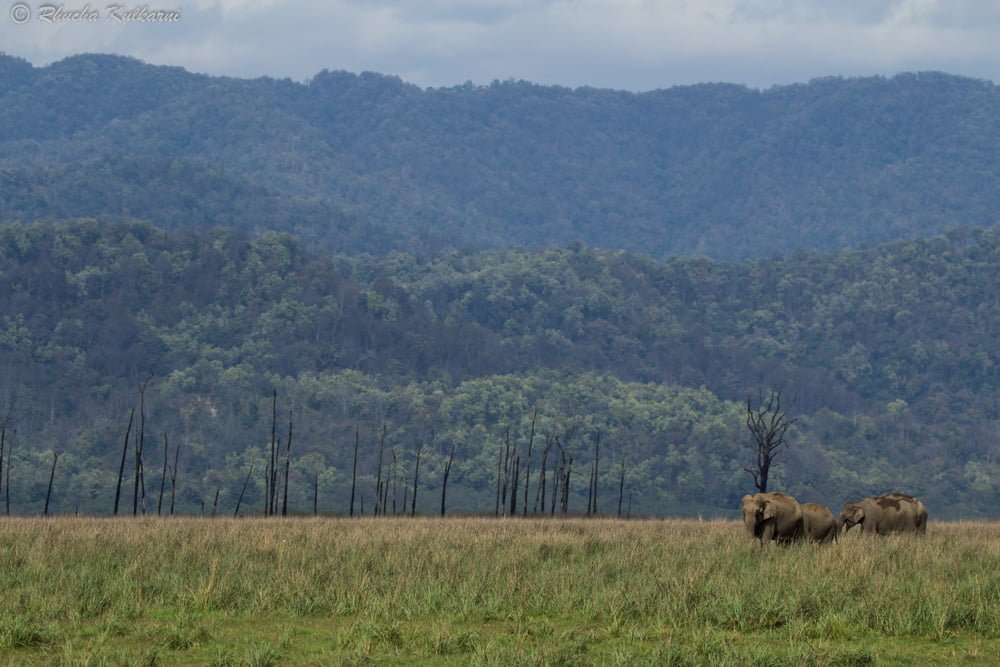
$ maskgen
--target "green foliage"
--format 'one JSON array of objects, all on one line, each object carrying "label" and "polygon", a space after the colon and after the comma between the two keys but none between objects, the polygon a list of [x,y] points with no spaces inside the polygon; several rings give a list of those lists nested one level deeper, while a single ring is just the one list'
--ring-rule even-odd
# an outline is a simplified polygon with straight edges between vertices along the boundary
[{"label": "green foliage", "polygon": [[242,229],[292,231],[327,250],[362,251],[583,243],[658,256],[696,253],[726,259],[762,257],[803,248],[834,248],[925,236],[955,225],[993,225],[998,204],[1000,91],[989,82],[931,73],[851,79],[832,78],[760,91],[732,85],[684,86],[638,94],[585,88],[575,90],[512,81],[424,90],[388,76],[322,71],[307,83],[210,77],[114,56],[80,55],[40,68],[0,54],[0,221],[96,216],[146,219],[171,228],[222,224]]},{"label": "green foliage", "polygon": [[[377,431],[385,422],[400,497],[411,475],[418,443],[423,443],[421,511],[432,511],[445,457],[455,447],[451,511],[494,511],[496,462],[506,428],[525,459],[532,409],[539,409],[532,468],[536,476],[546,440],[557,437],[574,460],[571,509],[583,510],[594,439],[601,431],[603,454],[598,484],[602,511],[617,511],[620,460],[626,459],[626,486],[639,513],[731,513],[751,482],[743,469],[750,457],[740,403],[762,378],[784,386],[799,420],[772,485],[829,505],[894,488],[920,494],[936,516],[989,514],[997,505],[994,405],[998,398],[996,339],[1000,235],[990,231],[954,231],[946,237],[869,249],[733,264],[681,258],[661,264],[629,254],[580,249],[442,254],[425,260],[396,252],[385,257],[319,257],[287,233],[269,232],[254,240],[226,229],[173,235],[143,223],[108,224],[87,221],[0,225],[0,318],[0,398],[19,398],[10,431],[13,511],[37,512],[44,497],[52,449],[62,452],[54,493],[55,512],[109,512],[127,417],[140,380],[153,375],[147,399],[146,510],[158,502],[163,433],[182,451],[178,503],[184,512],[196,512],[219,491],[221,513],[231,512],[251,461],[257,472],[248,487],[243,511],[259,512],[271,430],[271,390],[279,391],[278,436],[286,437],[288,408],[295,412],[290,501],[295,511],[311,511],[313,486],[318,479],[320,511],[345,511],[348,502],[354,425],[361,425],[363,444],[359,469],[370,509],[374,491]],[[537,477],[532,478],[528,504],[533,505]]]}]

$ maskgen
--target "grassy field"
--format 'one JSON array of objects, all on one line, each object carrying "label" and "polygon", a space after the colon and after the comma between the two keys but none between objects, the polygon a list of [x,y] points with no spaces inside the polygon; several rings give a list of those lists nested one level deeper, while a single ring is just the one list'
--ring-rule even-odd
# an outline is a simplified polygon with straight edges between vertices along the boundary
[{"label": "grassy field", "polygon": [[756,547],[736,522],[575,520],[405,519],[13,519],[0,520],[0,664],[209,664],[220,665],[337,664],[645,664],[818,665],[995,663],[1000,652],[1000,523],[931,524],[927,537],[865,539],[853,534],[833,546]]}]

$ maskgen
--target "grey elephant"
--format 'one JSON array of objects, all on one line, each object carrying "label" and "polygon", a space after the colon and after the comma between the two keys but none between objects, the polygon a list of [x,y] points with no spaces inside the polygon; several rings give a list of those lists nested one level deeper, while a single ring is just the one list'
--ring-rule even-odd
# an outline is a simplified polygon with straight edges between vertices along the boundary
[{"label": "grey elephant", "polygon": [[762,545],[766,542],[773,541],[780,543],[787,543],[804,537],[804,524],[802,508],[796,499],[789,495],[775,492],[766,492],[742,497],[743,521],[752,538],[759,540]]},{"label": "grey elephant", "polygon": [[859,526],[862,534],[873,534],[884,535],[897,532],[925,533],[928,514],[926,508],[920,500],[912,496],[899,493],[891,493],[846,503],[839,517],[845,533],[855,525]]},{"label": "grey elephant", "polygon": [[819,543],[828,543],[836,540],[839,526],[836,517],[830,509],[820,503],[805,503],[801,505],[803,516],[805,536],[812,541]]}]

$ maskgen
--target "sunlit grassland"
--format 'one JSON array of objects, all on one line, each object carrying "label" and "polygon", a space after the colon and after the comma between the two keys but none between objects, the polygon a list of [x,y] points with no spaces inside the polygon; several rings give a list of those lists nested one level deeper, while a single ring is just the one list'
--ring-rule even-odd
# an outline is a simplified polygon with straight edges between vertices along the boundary
[{"label": "sunlit grassland", "polygon": [[459,664],[917,664],[961,662],[993,664],[1000,652],[1000,523],[932,523],[927,536],[865,539],[853,534],[830,546],[756,547],[736,522],[576,520],[408,519],[13,519],[0,521],[0,664],[206,664],[229,665],[390,663]]}]

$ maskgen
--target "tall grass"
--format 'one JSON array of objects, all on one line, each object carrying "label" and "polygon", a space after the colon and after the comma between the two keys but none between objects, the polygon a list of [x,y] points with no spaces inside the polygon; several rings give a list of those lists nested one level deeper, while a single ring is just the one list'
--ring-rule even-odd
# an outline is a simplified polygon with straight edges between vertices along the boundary
[{"label": "tall grass", "polygon": [[762,548],[750,542],[736,522],[573,520],[412,519],[14,519],[0,521],[0,654],[8,661],[262,664],[350,662],[354,661],[513,664],[535,663],[766,664],[849,664],[987,655],[1000,646],[1000,525],[984,523],[932,524],[928,535],[866,539],[851,533],[838,544]]}]

